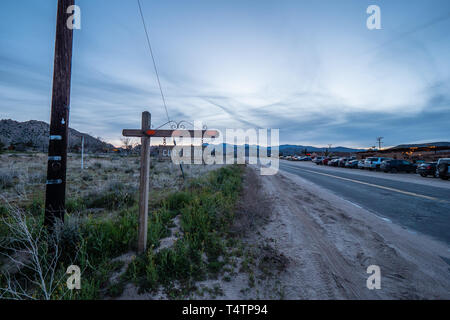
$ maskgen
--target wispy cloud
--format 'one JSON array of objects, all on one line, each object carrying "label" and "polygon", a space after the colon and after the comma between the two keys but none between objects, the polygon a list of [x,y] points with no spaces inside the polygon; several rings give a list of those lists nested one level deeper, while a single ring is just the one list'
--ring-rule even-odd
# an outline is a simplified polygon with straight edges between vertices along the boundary
[{"label": "wispy cloud", "polygon": [[[383,135],[389,144],[427,140],[450,140],[448,125],[450,118],[450,67],[449,54],[450,2],[438,0],[428,2],[412,1],[409,10],[391,2],[382,4],[383,30],[370,32],[365,28],[365,10],[359,1],[349,1],[344,5],[326,0],[319,2],[287,1],[283,3],[238,1],[216,2],[204,1],[164,3],[145,2],[145,10],[171,120],[202,120],[211,128],[280,128],[281,142],[320,145],[330,143],[361,147],[371,146],[376,136]],[[100,1],[80,1],[83,13],[83,29],[75,33],[70,124],[77,129],[118,142],[122,129],[140,126],[140,112],[151,110],[153,124],[157,126],[167,121],[135,5],[118,0]],[[7,24],[8,35],[0,37],[0,117],[21,120],[35,119],[49,121],[54,34],[43,31],[55,29],[50,18],[51,5],[47,3],[19,20],[3,19],[0,26]],[[22,15],[24,6],[14,1],[2,1],[0,9],[11,16]],[[328,5],[332,7],[332,14],[322,9]]]}]

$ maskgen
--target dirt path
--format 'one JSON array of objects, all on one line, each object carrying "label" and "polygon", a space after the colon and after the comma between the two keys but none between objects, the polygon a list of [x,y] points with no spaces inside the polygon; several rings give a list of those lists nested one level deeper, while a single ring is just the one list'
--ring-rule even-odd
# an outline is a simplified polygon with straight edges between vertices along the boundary
[{"label": "dirt path", "polygon": [[[274,176],[259,176],[261,187],[258,192],[260,196],[271,200],[271,213],[267,222],[259,226],[256,233],[248,235],[249,243],[261,243],[270,242],[276,251],[288,259],[287,268],[277,277],[283,286],[284,298],[291,299],[450,299],[450,266],[444,259],[450,260],[450,251],[447,246],[421,235],[413,234],[398,226],[383,220],[377,216],[297,176],[287,173],[281,172]],[[366,272],[368,265],[378,265],[381,270],[381,290],[369,290],[366,286],[366,281],[369,276]],[[262,205],[259,210],[268,211]]]}]

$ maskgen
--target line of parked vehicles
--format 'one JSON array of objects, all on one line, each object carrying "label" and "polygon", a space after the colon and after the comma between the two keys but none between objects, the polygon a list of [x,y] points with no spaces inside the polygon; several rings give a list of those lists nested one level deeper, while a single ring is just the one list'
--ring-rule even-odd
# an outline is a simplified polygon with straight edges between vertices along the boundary
[{"label": "line of parked vehicles", "polygon": [[365,159],[358,160],[355,156],[349,157],[331,157],[319,156],[314,158],[308,157],[287,156],[282,158],[293,161],[311,161],[319,165],[325,165],[337,167],[366,170],[373,170],[393,173],[402,172],[410,173],[413,172],[419,174],[423,177],[431,176],[445,180],[450,179],[450,158],[442,158],[435,162],[418,161],[414,163],[405,160],[401,160],[384,157],[369,157]]},{"label": "line of parked vehicles", "polygon": [[312,161],[313,159],[309,156],[280,156],[280,159],[283,159],[293,161]]}]

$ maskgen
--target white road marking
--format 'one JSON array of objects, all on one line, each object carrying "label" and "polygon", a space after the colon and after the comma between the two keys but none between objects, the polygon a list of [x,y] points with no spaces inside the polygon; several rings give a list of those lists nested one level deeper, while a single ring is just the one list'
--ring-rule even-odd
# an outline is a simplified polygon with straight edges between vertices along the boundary
[{"label": "white road marking", "polygon": [[344,199],[345,200],[351,204],[357,207],[362,209],[362,207],[355,203],[351,201]]}]

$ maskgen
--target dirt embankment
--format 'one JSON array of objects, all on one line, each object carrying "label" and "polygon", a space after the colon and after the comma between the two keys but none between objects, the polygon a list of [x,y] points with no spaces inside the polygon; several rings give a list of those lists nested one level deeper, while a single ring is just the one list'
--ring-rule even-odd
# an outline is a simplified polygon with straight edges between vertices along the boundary
[{"label": "dirt embankment", "polygon": [[[260,269],[271,268],[272,276],[262,284],[256,286],[259,293],[258,297],[268,297],[274,287],[279,288],[280,298],[293,299],[450,299],[450,267],[444,259],[450,259],[450,252],[448,246],[421,235],[411,233],[398,226],[383,220],[377,216],[297,176],[282,172],[274,176],[258,176],[255,168],[249,169],[252,173],[247,173],[245,189],[241,208],[238,212],[237,230],[243,233],[247,244],[256,248],[260,255],[257,259]],[[366,272],[369,265],[378,265],[381,271],[381,290],[369,290],[366,285],[367,278],[371,275]]]}]

